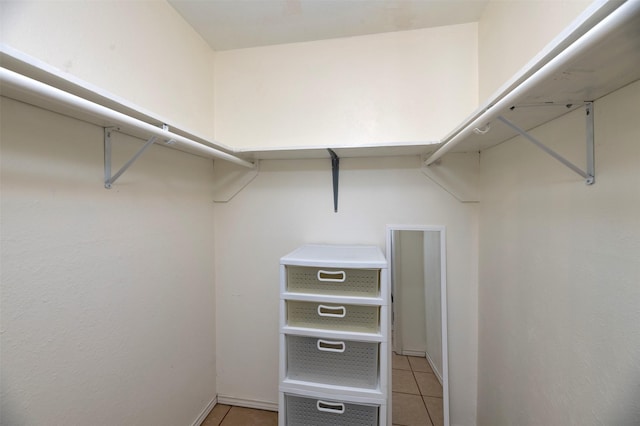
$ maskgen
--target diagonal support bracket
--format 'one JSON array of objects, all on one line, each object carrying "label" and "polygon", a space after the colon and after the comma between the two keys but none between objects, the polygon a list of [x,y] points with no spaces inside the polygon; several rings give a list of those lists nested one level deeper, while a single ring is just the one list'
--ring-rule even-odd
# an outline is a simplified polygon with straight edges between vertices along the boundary
[{"label": "diagonal support bracket", "polygon": [[104,128],[104,185],[106,189],[111,189],[113,184],[140,156],[145,151],[157,140],[156,136],[152,136],[120,169],[119,171],[112,175],[111,170],[112,151],[111,136],[111,132],[118,129],[109,127],[110,128]]},{"label": "diagonal support bracket", "polygon": [[535,138],[526,131],[522,129],[507,119],[500,115],[497,119],[521,135],[548,154],[569,168],[576,173],[584,178],[587,185],[591,185],[595,183],[594,141],[594,125],[593,102],[585,102],[586,124],[586,172]]}]

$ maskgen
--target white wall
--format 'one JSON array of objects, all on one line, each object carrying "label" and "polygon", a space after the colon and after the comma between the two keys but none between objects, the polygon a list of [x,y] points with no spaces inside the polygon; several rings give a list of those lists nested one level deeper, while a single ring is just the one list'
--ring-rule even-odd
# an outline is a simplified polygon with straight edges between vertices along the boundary
[{"label": "white wall", "polygon": [[393,264],[398,274],[396,283],[396,298],[401,302],[397,305],[400,309],[396,311],[395,315],[400,317],[401,335],[401,353],[410,354],[420,353],[424,354],[426,350],[425,305],[424,263],[423,250],[423,231],[397,231],[395,242],[398,247],[398,251]]},{"label": "white wall", "polygon": [[442,280],[441,269],[441,260],[440,249],[441,251],[440,233],[433,231],[425,231],[423,239],[423,251],[424,255],[423,272],[425,307],[424,311],[426,327],[426,354],[433,364],[438,373],[439,377],[443,378],[442,339],[442,321],[441,284]]},{"label": "white wall", "polygon": [[166,1],[0,1],[0,41],[76,77],[138,105],[166,119],[166,123],[213,139],[213,53],[202,39]]},{"label": "white wall", "polygon": [[593,0],[492,0],[487,4],[478,24],[478,45],[479,97],[481,103],[486,100],[524,66],[550,42],[582,12]]},{"label": "white wall", "polygon": [[357,145],[394,142],[435,141],[443,137],[477,106],[477,25],[473,23],[420,30],[217,52],[215,78],[216,138],[232,146],[246,147]]},{"label": "white wall", "polygon": [[[2,363],[0,421],[1,425],[190,425],[216,395],[213,247],[212,161],[160,147],[152,147],[107,191],[103,186],[103,134],[101,128],[2,98],[0,122],[1,184],[1,310],[0,356]],[[122,165],[143,142],[116,134],[114,138],[114,168]]]},{"label": "white wall", "polygon": [[418,157],[392,158],[341,159],[338,214],[333,212],[331,168],[330,160],[263,161],[256,179],[228,203],[215,205],[215,248],[218,388],[219,396],[232,397],[276,403],[278,383],[278,340],[279,258],[305,243],[351,243],[374,244],[384,249],[386,224],[419,224],[447,226],[448,252],[450,382],[453,425],[474,425],[476,412],[477,320],[476,290],[477,270],[476,205],[462,204],[421,174]]},{"label": "white wall", "polygon": [[[586,187],[581,178],[520,137],[481,153],[481,170],[483,195],[480,207],[480,248],[478,425],[609,425],[630,426],[640,424],[640,270],[640,123],[640,81],[595,102],[596,184]],[[584,116],[579,111],[533,130],[533,135],[579,164],[584,164]]]}]

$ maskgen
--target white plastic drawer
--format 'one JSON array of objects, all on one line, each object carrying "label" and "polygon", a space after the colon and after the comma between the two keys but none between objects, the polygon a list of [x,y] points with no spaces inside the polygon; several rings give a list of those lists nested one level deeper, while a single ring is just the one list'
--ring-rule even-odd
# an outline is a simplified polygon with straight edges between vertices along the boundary
[{"label": "white plastic drawer", "polygon": [[303,336],[287,335],[286,340],[287,361],[286,370],[287,379],[313,382],[321,384],[355,387],[369,389],[376,389],[378,385],[379,343],[373,342],[361,342],[345,340],[330,340]]},{"label": "white plastic drawer", "polygon": [[287,266],[287,292],[317,294],[368,297],[378,297],[380,292],[380,270],[376,269],[345,269],[323,268],[292,266]]},{"label": "white plastic drawer", "polygon": [[374,306],[308,302],[288,300],[286,301],[287,319],[287,325],[294,327],[299,327],[319,329],[327,329],[341,331],[372,333],[379,333],[379,324],[380,306]]},{"label": "white plastic drawer", "polygon": [[328,400],[297,396],[286,394],[285,401],[286,425],[291,426],[373,426],[378,425],[379,407],[377,406],[342,402],[338,400]]}]

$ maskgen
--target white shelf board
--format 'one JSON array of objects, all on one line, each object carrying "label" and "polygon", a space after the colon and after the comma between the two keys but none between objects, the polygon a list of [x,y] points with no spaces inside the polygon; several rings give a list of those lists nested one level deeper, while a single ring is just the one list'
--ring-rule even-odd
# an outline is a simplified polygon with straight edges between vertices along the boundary
[{"label": "white shelf board", "polygon": [[[6,45],[0,44],[0,65],[4,68],[103,106],[158,127],[167,124],[171,131],[208,146],[250,161],[256,160],[297,159],[311,159],[330,158],[326,148],[333,149],[341,158],[395,156],[420,156],[432,151],[439,141],[421,141],[401,143],[393,142],[381,144],[358,145],[330,144],[326,146],[274,147],[253,147],[236,149],[180,126],[167,118],[160,116],[111,93]],[[31,94],[2,83],[0,87],[0,95],[9,98],[103,127],[117,127],[114,123],[104,120],[82,111],[61,105],[54,101]],[[144,140],[148,139],[148,135],[134,129],[126,129],[122,132]],[[196,155],[201,153],[178,146],[159,144],[167,147]]]},{"label": "white shelf board", "polygon": [[[616,26],[605,38],[564,63],[557,71],[528,89],[522,95],[500,110],[495,110],[494,106],[531,77],[570,45],[585,35],[610,14],[614,13],[620,2],[596,2],[556,38],[526,66],[443,140],[443,144],[470,126],[475,120],[484,115],[490,117],[501,115],[526,130],[530,130],[583,106],[585,101],[593,101],[640,79],[640,9],[638,0],[630,0],[619,10],[627,10],[628,19],[621,25]],[[449,152],[478,152],[513,138],[517,133],[498,121],[492,120],[473,127],[489,125],[491,129],[485,134],[471,133],[453,147]],[[537,106],[545,103],[553,103],[547,106]],[[570,109],[564,106],[572,103]]]},{"label": "white shelf board", "polygon": [[[331,144],[321,147],[254,147],[235,149],[186,129],[166,119],[8,46],[0,44],[0,66],[156,126],[169,125],[171,131],[221,151],[249,160],[260,160],[329,158],[327,148],[333,149],[339,157],[420,156],[432,153],[462,132],[466,132],[474,121],[485,115],[493,117],[490,131],[483,135],[472,133],[451,148],[449,152],[478,152],[517,136],[515,132],[495,120],[496,113],[505,117],[527,131],[582,106],[582,102],[595,100],[640,79],[640,13],[637,0],[619,1],[597,0],[579,17],[485,103],[440,141],[394,142],[353,146],[349,145]],[[606,38],[566,63],[560,70],[532,87],[500,111],[493,107],[533,76],[536,72],[611,15],[618,12],[618,8],[631,10],[631,18],[615,28]],[[2,84],[0,95],[105,127],[111,127],[113,124],[79,111],[64,107]],[[511,111],[510,106],[537,104],[553,101],[561,106],[537,107],[518,107]],[[147,135],[128,130],[124,132],[141,139],[148,139]],[[161,145],[198,155],[202,154],[175,146]],[[572,104],[572,108],[564,108],[565,104]]]},{"label": "white shelf board", "polygon": [[[4,68],[92,102],[150,124],[160,128],[165,124],[169,126],[169,130],[174,133],[229,154],[236,155],[232,148],[217,142],[213,142],[205,137],[181,127],[169,120],[132,103],[111,93],[8,46],[0,43],[0,65]],[[97,117],[75,108],[67,107],[49,99],[23,91],[3,82],[0,86],[0,95],[9,98],[102,127],[119,127],[114,123]],[[123,133],[145,140],[150,136],[138,130],[129,128],[123,129]],[[159,145],[185,152],[203,156],[200,152],[176,145],[158,144]]]},{"label": "white shelf board", "polygon": [[439,141],[421,141],[417,142],[398,143],[394,142],[381,144],[351,145],[329,145],[320,147],[316,146],[311,146],[260,148],[261,147],[239,149],[235,153],[254,160],[281,160],[330,158],[327,148],[334,150],[339,158],[374,157],[405,156],[420,156],[432,151],[438,146]]}]

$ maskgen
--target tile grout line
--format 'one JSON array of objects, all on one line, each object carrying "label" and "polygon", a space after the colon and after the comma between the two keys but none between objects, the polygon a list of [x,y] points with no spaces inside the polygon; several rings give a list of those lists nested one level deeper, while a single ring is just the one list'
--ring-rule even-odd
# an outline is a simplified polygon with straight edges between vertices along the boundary
[{"label": "tile grout line", "polygon": [[[425,395],[423,394],[417,379],[416,373],[420,372],[421,373],[430,374],[435,377],[435,373],[432,371],[420,371],[416,370],[410,360],[410,356],[403,356],[407,361],[409,368],[408,370],[401,368],[395,368],[395,370],[408,371],[410,371],[414,380],[414,382],[418,391],[417,396],[419,396],[427,414],[431,426],[435,426],[434,418],[426,402],[425,398],[431,398],[438,399],[442,401],[444,397],[440,397],[431,395]],[[416,396],[416,394],[405,392],[400,392],[396,391],[391,394],[400,394],[407,395]]]},{"label": "tile grout line", "polygon": [[218,426],[223,426],[224,419],[225,419],[233,407],[234,406],[229,406],[229,408],[224,415],[221,420]]},{"label": "tile grout line", "polygon": [[427,412],[428,417],[431,424],[433,426],[434,424],[432,417],[425,400],[417,380],[417,378],[415,375],[415,371],[414,371],[410,361],[409,362],[412,374],[420,395],[420,398]]},{"label": "tile grout line", "polygon": [[394,391],[392,393],[400,394],[405,395],[419,396],[422,397],[422,395],[418,393],[419,394],[410,393],[406,392]]}]

